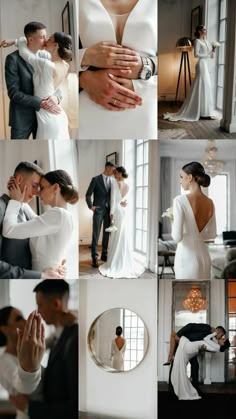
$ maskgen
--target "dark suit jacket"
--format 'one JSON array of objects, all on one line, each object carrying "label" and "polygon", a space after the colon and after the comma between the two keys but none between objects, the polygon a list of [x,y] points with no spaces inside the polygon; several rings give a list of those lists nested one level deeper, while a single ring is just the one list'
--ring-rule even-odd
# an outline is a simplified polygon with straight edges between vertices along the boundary
[{"label": "dark suit jacket", "polygon": [[[110,208],[110,191],[108,192],[105,187],[103,178],[102,174],[95,177],[93,177],[86,193],[86,201],[89,208],[91,209],[92,206],[97,206],[102,208],[106,207]],[[93,202],[91,198],[93,194]]]},{"label": "dark suit jacket", "polygon": [[31,255],[29,247],[29,240],[27,239],[23,240],[9,239],[2,237],[2,231],[3,221],[9,198],[6,194],[5,194],[0,197],[0,260],[0,278],[3,279],[23,278],[28,279],[40,279],[41,273],[35,271],[31,271]]},{"label": "dark suit jacket", "polygon": [[35,127],[37,127],[36,111],[39,111],[42,99],[34,95],[33,78],[32,80],[33,68],[19,56],[19,52],[15,51],[6,57],[5,68],[5,76],[8,93],[10,100],[9,125],[17,129],[31,130]]},{"label": "dark suit jacket", "polygon": [[47,366],[44,372],[42,385],[44,400],[42,401],[35,400],[29,401],[29,415],[31,419],[77,419],[78,415],[78,325],[75,324],[69,327],[65,327],[61,336],[57,344],[51,350]]},{"label": "dark suit jacket", "polygon": [[206,336],[212,333],[211,327],[209,324],[199,323],[189,323],[178,331],[177,334],[179,337],[184,336],[190,340],[191,341],[196,341],[201,340]]}]

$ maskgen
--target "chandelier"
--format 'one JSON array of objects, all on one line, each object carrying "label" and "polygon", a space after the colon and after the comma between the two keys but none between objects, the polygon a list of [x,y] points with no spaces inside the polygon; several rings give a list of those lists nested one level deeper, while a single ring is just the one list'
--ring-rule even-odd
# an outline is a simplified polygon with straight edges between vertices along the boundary
[{"label": "chandelier", "polygon": [[218,160],[216,154],[217,156],[218,149],[216,146],[215,140],[208,140],[208,145],[205,150],[205,154],[203,158],[202,164],[204,168],[206,173],[208,173],[211,177],[215,177],[217,175],[221,173],[224,167],[224,162],[220,160]]},{"label": "chandelier", "polygon": [[193,313],[195,313],[206,308],[207,306],[207,301],[204,297],[203,299],[200,289],[200,287],[196,285],[192,285],[186,297],[183,301],[183,307]]}]

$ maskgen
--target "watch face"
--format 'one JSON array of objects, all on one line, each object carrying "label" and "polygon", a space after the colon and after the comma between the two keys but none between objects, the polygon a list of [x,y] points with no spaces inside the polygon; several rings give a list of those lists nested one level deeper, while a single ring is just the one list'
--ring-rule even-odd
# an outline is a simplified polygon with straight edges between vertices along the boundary
[{"label": "watch face", "polygon": [[152,75],[151,69],[147,66],[145,66],[142,71],[140,75],[140,78],[144,80],[148,80]]}]

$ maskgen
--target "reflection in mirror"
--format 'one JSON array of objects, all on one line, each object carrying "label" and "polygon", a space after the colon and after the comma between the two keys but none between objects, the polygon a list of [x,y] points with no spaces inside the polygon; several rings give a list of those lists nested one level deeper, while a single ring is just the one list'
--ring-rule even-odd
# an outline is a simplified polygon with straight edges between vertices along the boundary
[{"label": "reflection in mirror", "polygon": [[128,371],[136,367],[143,359],[146,353],[148,345],[148,333],[145,325],[141,318],[135,313],[127,309],[121,308],[114,308],[116,309],[107,310],[98,317],[95,320],[90,327],[88,335],[88,345],[92,358],[97,365],[110,372],[119,372]]}]

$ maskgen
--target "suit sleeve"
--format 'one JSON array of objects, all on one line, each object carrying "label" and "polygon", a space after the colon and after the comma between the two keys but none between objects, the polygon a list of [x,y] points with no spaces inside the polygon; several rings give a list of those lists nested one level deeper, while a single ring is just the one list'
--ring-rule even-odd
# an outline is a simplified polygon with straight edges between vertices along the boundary
[{"label": "suit sleeve", "polygon": [[10,100],[15,103],[21,104],[22,106],[34,108],[36,112],[40,110],[40,108],[42,99],[36,96],[25,94],[21,89],[21,84],[19,71],[16,60],[15,60],[13,55],[9,54],[6,58],[5,65],[5,76],[8,93]]},{"label": "suit sleeve", "polygon": [[177,334],[179,337],[183,336],[188,337],[190,333],[191,334],[195,332],[200,333],[205,333],[207,336],[210,332],[211,334],[211,326],[207,324],[201,323],[198,324],[194,323],[190,323],[180,329],[177,333]]},{"label": "suit sleeve", "polygon": [[58,400],[54,402],[40,401],[35,400],[29,401],[29,408],[28,412],[30,419],[63,419],[67,418],[74,419],[78,419],[78,396],[79,392],[78,387],[78,335],[75,335],[67,344],[66,352],[68,355],[61,361],[66,363],[65,370],[66,372],[65,377],[64,386],[67,390],[67,392],[70,396],[70,398],[66,400]]},{"label": "suit sleeve", "polygon": [[41,278],[41,274],[40,272],[23,269],[17,266],[13,266],[3,261],[0,261],[0,279],[39,279]]},{"label": "suit sleeve", "polygon": [[86,193],[86,202],[89,208],[91,209],[93,205],[92,206],[92,202],[91,197],[94,191],[96,184],[96,179],[94,176],[91,181]]}]

